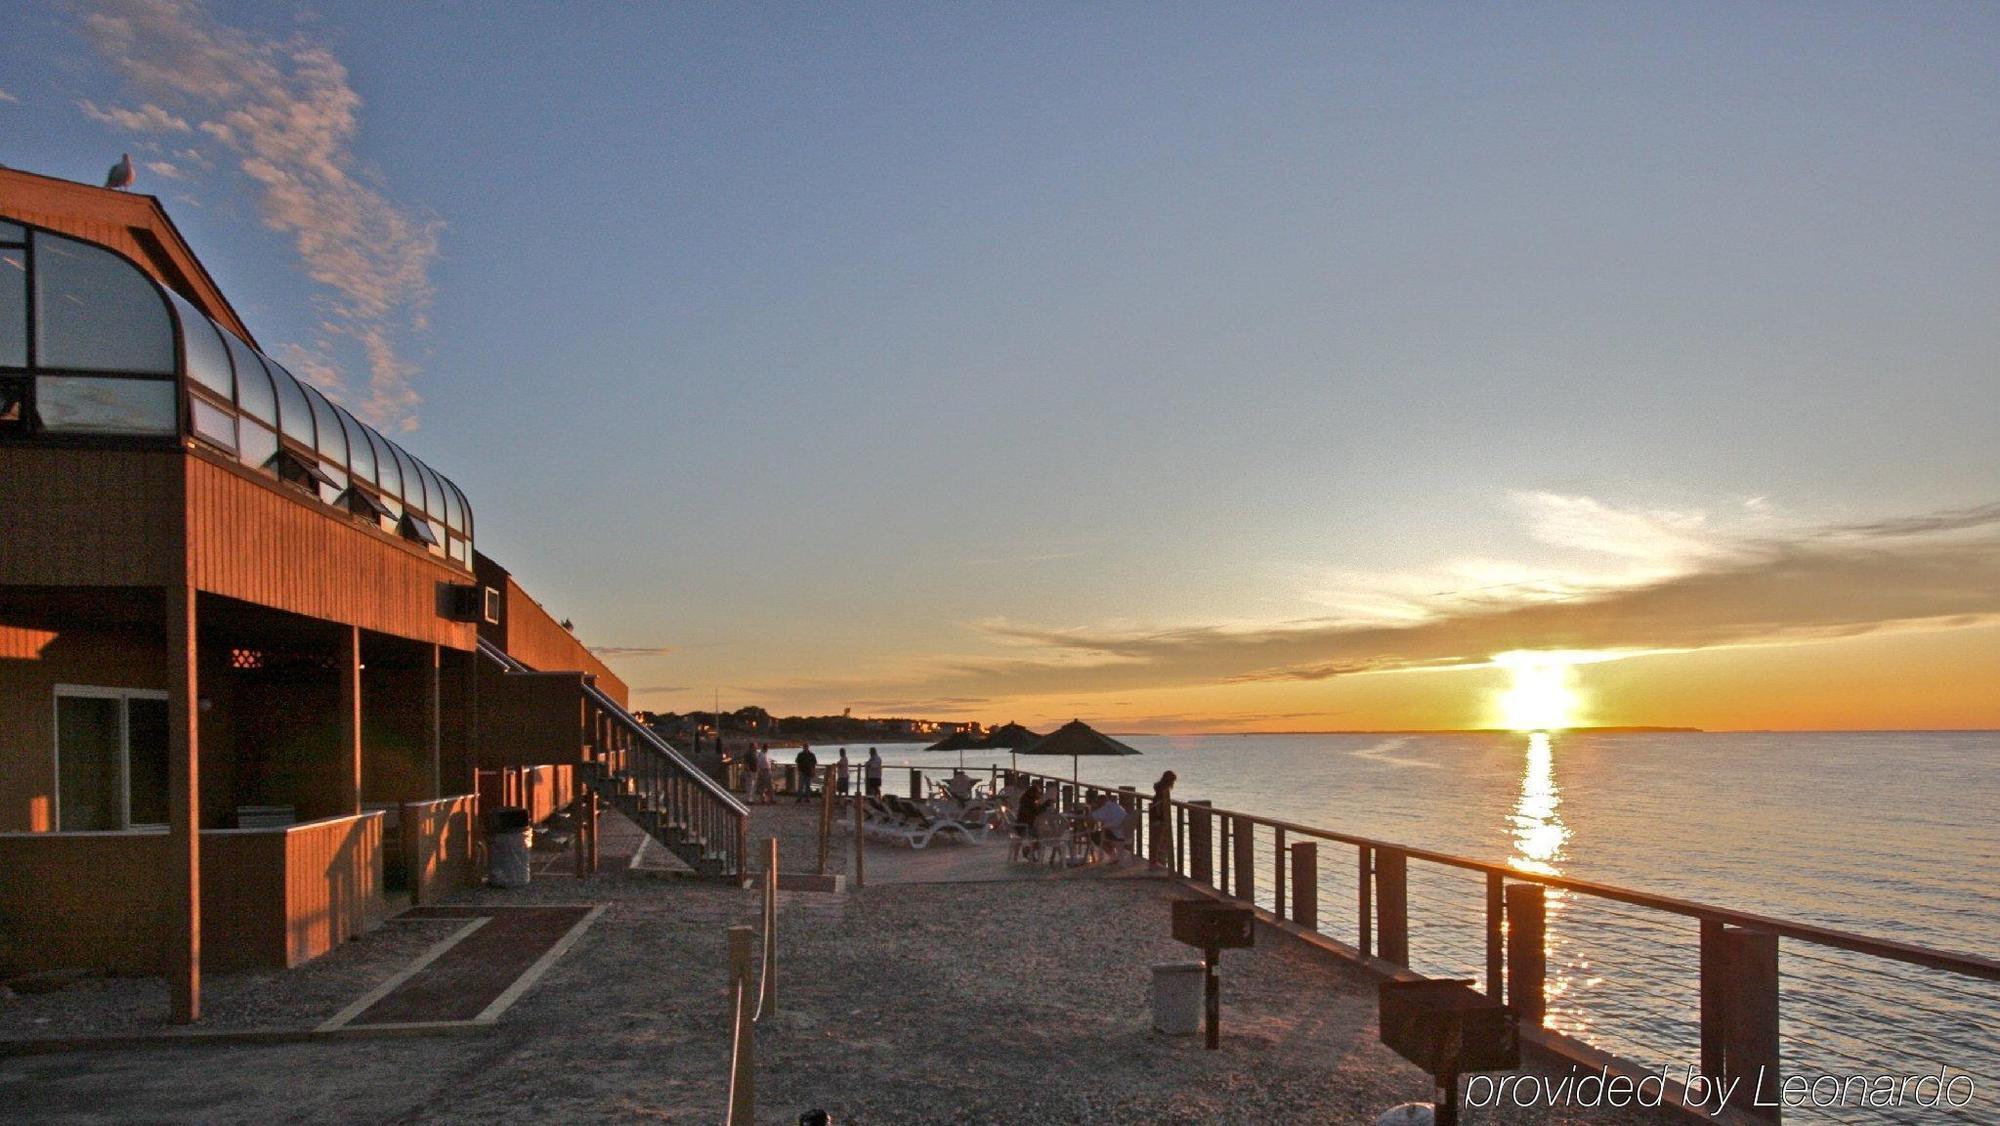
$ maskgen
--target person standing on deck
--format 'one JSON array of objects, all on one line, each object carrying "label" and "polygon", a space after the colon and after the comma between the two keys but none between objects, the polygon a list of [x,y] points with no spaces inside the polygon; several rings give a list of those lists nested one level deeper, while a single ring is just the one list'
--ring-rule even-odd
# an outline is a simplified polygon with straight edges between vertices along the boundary
[{"label": "person standing on deck", "polygon": [[795,798],[795,804],[807,802],[814,793],[813,784],[818,764],[817,757],[808,745],[803,744],[795,760],[798,773],[798,783]]},{"label": "person standing on deck", "polygon": [[836,766],[836,777],[837,793],[842,796],[848,795],[850,791],[850,771],[851,765],[846,747],[842,747],[839,752],[838,760]]},{"label": "person standing on deck", "polygon": [[879,798],[881,791],[883,764],[877,748],[871,746],[868,759],[864,762],[864,779],[867,796]]},{"label": "person standing on deck", "polygon": [[776,794],[773,768],[767,744],[759,744],[754,757],[756,779],[757,801],[766,804],[776,804]]},{"label": "person standing on deck", "polygon": [[1168,769],[1154,785],[1153,802],[1148,812],[1148,826],[1147,851],[1152,866],[1164,866],[1171,858],[1172,846],[1169,836],[1169,828],[1172,823],[1172,791],[1177,779],[1176,773]]}]

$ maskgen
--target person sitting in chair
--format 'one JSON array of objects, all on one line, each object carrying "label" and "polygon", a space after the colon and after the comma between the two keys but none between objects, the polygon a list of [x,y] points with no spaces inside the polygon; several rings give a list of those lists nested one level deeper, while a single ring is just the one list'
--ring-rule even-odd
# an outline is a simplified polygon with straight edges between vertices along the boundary
[{"label": "person sitting in chair", "polygon": [[1126,823],[1129,815],[1121,803],[1110,792],[1100,792],[1091,809],[1091,818],[1096,827],[1092,835],[1093,843],[1104,850],[1109,859],[1117,860],[1126,840]]}]

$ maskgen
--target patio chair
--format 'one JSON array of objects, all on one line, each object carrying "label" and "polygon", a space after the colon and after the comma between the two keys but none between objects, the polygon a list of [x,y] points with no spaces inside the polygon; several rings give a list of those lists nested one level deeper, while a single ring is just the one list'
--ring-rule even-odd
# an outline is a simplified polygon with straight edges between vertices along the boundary
[{"label": "patio chair", "polygon": [[1052,867],[1067,866],[1070,857],[1073,832],[1069,819],[1057,810],[1049,809],[1038,814],[1031,825],[1029,834],[1017,843],[1015,856],[1030,862],[1047,864]]},{"label": "patio chair", "polygon": [[903,814],[907,827],[907,841],[913,849],[925,848],[939,833],[957,833],[969,842],[975,839],[973,831],[957,821],[946,818],[935,816],[916,803],[886,794],[885,799],[891,809]]}]

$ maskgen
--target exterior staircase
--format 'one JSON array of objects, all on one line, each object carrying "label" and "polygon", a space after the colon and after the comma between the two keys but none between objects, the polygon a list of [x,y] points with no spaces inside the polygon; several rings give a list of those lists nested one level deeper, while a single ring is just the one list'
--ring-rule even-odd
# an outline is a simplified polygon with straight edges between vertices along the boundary
[{"label": "exterior staircase", "polygon": [[[749,877],[748,836],[750,812],[744,804],[587,679],[583,687],[586,708],[606,720],[621,744],[616,770],[607,764],[606,756],[576,764],[576,777],[701,877],[744,881]],[[479,650],[506,673],[528,673],[534,671],[483,638]]]}]

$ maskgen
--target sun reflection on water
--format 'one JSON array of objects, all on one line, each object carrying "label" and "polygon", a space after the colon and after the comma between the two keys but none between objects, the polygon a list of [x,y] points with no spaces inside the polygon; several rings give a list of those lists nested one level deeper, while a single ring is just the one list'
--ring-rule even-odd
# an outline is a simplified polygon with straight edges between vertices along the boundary
[{"label": "sun reflection on water", "polygon": [[1565,858],[1570,831],[1560,817],[1561,792],[1555,780],[1551,737],[1546,733],[1538,732],[1530,735],[1519,797],[1512,818],[1512,834],[1516,855],[1510,858],[1510,865],[1519,870],[1546,875],[1561,875],[1557,862]]}]

